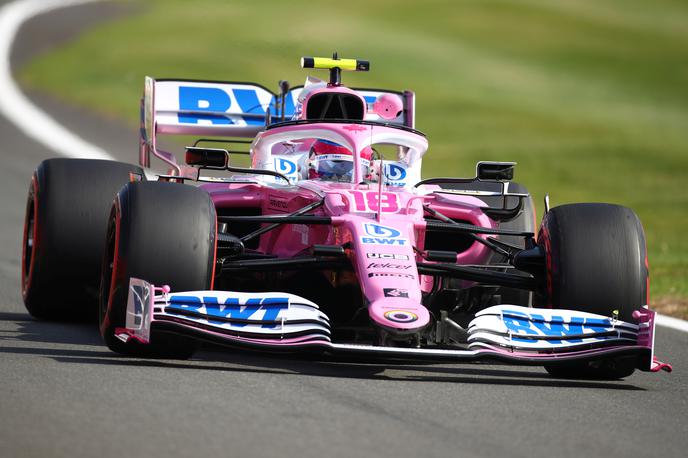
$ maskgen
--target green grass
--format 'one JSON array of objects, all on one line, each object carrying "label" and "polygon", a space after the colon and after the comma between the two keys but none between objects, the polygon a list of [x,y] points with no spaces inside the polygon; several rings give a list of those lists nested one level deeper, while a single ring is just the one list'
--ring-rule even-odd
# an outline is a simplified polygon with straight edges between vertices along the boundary
[{"label": "green grass", "polygon": [[527,185],[539,204],[547,191],[554,205],[579,201],[606,201],[630,206],[639,214],[646,228],[652,270],[652,296],[688,297],[688,195],[688,2],[675,0],[485,0],[404,2],[392,1],[307,2],[303,1],[158,1],[143,3],[136,14],[90,31],[77,41],[37,59],[21,70],[21,83],[100,112],[120,117],[136,124],[144,76],[256,81],[274,89],[279,78],[300,85],[307,74],[297,66],[300,55],[328,55],[336,49],[341,56],[370,59],[372,71],[368,74],[344,74],[346,84],[417,91],[417,127],[427,133],[431,143],[423,175],[472,175],[476,160],[517,160],[517,180]]}]

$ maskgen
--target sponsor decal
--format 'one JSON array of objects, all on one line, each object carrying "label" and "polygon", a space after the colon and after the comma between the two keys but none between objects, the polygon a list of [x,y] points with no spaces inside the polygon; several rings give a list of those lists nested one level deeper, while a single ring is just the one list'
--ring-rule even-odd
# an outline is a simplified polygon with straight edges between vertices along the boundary
[{"label": "sponsor decal", "polygon": [[291,176],[295,174],[297,170],[297,164],[294,162],[284,158],[280,157],[274,157],[275,172],[276,171],[286,176],[291,178]]},{"label": "sponsor decal", "polygon": [[384,263],[372,262],[367,267],[367,269],[375,268],[386,269],[386,268],[393,269],[404,270],[411,269],[412,265],[407,265],[391,263],[383,262]]},{"label": "sponsor decal", "polygon": [[[168,84],[177,85],[177,102],[180,112],[177,116],[179,124],[197,124],[230,125],[235,124],[261,126],[265,124],[265,120],[257,117],[246,118],[239,116],[243,113],[257,114],[262,115],[266,114],[265,107],[269,107],[273,116],[277,114],[275,109],[276,101],[275,96],[261,88],[244,84],[215,84],[207,83],[190,86],[184,85],[179,82],[169,82]],[[285,102],[285,115],[290,119],[295,111],[293,96],[287,96]],[[234,115],[231,119],[226,115]],[[272,100],[267,103],[271,95]]]},{"label": "sponsor decal", "polygon": [[401,236],[401,232],[396,229],[381,225],[372,223],[365,223],[364,226],[365,233],[370,236],[373,236],[383,238],[396,238]]},{"label": "sponsor decal", "polygon": [[[615,330],[611,320],[607,318],[593,318],[571,317],[569,321],[565,322],[562,317],[553,317],[552,321],[547,322],[543,316],[535,313],[531,314],[510,310],[503,310],[501,318],[506,327],[512,334],[511,336],[512,340],[527,342],[532,342],[533,339],[518,338],[515,334],[532,336],[559,337],[582,335],[586,329],[597,333]],[[561,343],[561,340],[546,340],[545,342],[556,344]],[[567,339],[567,342],[583,342],[583,339]],[[600,340],[604,340],[608,337],[596,337],[590,334],[590,338],[594,337]]]},{"label": "sponsor decal", "polygon": [[[289,309],[289,299],[285,297],[259,297],[249,298],[242,302],[239,298],[230,297],[220,304],[215,296],[197,297],[199,296],[172,295],[165,309],[167,313],[182,312],[200,314],[212,324],[221,324],[225,321],[212,320],[215,318],[249,320],[276,321],[281,310]],[[242,327],[249,323],[232,323],[231,326]],[[262,328],[273,328],[276,324],[262,324]]]},{"label": "sponsor decal", "polygon": [[367,235],[360,238],[363,244],[393,245],[404,246],[408,244],[408,240],[401,237],[401,232],[396,229],[372,223],[364,223],[364,230]]},{"label": "sponsor decal", "polygon": [[366,256],[371,259],[396,260],[409,260],[409,256],[402,254],[380,253],[367,253]]},{"label": "sponsor decal", "polygon": [[[232,101],[228,93],[221,88],[213,87],[180,86],[178,90],[179,104],[179,111],[190,111],[227,112],[232,105]],[[209,121],[213,124],[231,124],[235,123],[225,116],[213,114],[194,114],[180,113],[178,116],[179,123],[188,123],[193,124],[197,123],[201,120]]]},{"label": "sponsor decal", "polygon": [[419,317],[414,313],[409,311],[401,310],[391,310],[384,313],[384,316],[387,320],[399,323],[408,323],[416,321]]},{"label": "sponsor decal", "polygon": [[343,126],[343,129],[354,133],[366,131],[368,129],[365,127],[360,125],[353,124],[349,125]]},{"label": "sponsor decal", "polygon": [[385,298],[386,297],[407,298],[409,297],[408,292],[408,290],[395,288],[384,288],[383,290]]},{"label": "sponsor decal", "polygon": [[269,195],[268,197],[268,201],[269,207],[280,211],[287,212],[288,210],[288,204],[286,200],[280,197]]},{"label": "sponsor decal", "polygon": [[403,238],[395,239],[382,238],[370,237],[362,237],[360,241],[364,244],[391,245],[405,246],[408,244],[408,240]]},{"label": "sponsor decal", "polygon": [[[318,162],[323,161],[331,161],[333,160],[338,161],[342,160],[352,162],[351,155],[346,154],[334,153],[330,153],[328,154],[320,154],[311,160]],[[331,144],[325,140],[319,140],[324,143]]]},{"label": "sponsor decal", "polygon": [[395,277],[402,278],[415,279],[415,275],[402,273],[383,273],[371,272],[373,273],[368,273],[368,277],[370,278],[375,277]]},{"label": "sponsor decal", "polygon": [[405,167],[398,163],[384,163],[384,175],[386,184],[392,186],[405,186],[406,182],[407,172]]}]

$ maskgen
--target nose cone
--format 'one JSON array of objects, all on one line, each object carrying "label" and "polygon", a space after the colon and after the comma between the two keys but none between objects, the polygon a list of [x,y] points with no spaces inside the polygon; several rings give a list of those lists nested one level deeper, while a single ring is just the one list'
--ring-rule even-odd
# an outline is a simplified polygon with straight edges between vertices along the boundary
[{"label": "nose cone", "polygon": [[421,330],[427,326],[430,320],[430,315],[428,311],[425,307],[411,299],[400,297],[387,297],[375,301],[370,304],[368,310],[370,317],[375,324],[394,334],[401,335],[406,335],[413,334]]}]

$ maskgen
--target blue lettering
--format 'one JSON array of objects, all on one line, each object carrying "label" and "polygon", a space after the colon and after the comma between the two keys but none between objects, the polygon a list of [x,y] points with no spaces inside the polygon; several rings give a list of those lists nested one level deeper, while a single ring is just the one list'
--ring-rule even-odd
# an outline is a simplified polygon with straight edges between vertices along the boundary
[{"label": "blue lettering", "polygon": [[[285,99],[285,120],[289,120],[293,117],[295,112],[295,108],[293,96],[292,92],[286,94]],[[271,111],[271,115],[274,117],[281,116],[281,113],[277,109],[278,101],[280,96],[273,96],[270,105]]]},{"label": "blue lettering", "polygon": [[[597,319],[595,318],[587,318],[582,326],[586,329],[591,330],[595,332],[602,332],[609,331],[612,326],[610,319],[606,318]],[[596,337],[597,339],[602,340],[608,339],[610,337],[601,336],[603,337]]]},{"label": "blue lettering", "polygon": [[[289,300],[287,297],[264,298],[250,298],[242,305],[238,298],[232,297],[227,298],[222,305],[218,303],[217,297],[211,296],[205,296],[202,300],[198,297],[194,296],[174,296],[170,298],[170,306],[167,307],[167,311],[190,311],[200,313],[200,309],[205,305],[205,316],[211,324],[223,324],[225,321],[215,320],[211,318],[220,318],[242,320],[250,320],[253,315],[262,310],[264,310],[263,321],[276,321],[280,311],[288,308]],[[265,328],[274,328],[275,324],[268,323],[261,326]],[[233,323],[232,326],[242,327],[249,323]]]},{"label": "blue lettering", "polygon": [[[510,332],[518,334],[537,335],[543,335],[549,337],[563,337],[581,335],[584,333],[584,329],[588,329],[598,333],[607,330],[610,325],[609,319],[584,319],[580,317],[572,317],[570,322],[565,322],[564,318],[560,316],[552,316],[550,320],[545,320],[544,316],[537,314],[530,315],[510,310],[504,310],[502,319],[507,328]],[[583,342],[583,338],[576,338],[566,340],[574,344]],[[553,344],[561,344],[561,340],[555,339],[546,341]],[[530,339],[521,339],[512,336],[513,340],[530,341]],[[604,341],[605,337],[596,337]]]},{"label": "blue lettering", "polygon": [[[263,309],[265,309],[263,320],[268,321],[276,321],[278,317],[280,311],[288,308],[288,298],[275,297],[277,298],[265,298],[261,303]],[[277,324],[263,324],[262,327],[265,328],[274,328]]]},{"label": "blue lettering", "polygon": [[[218,309],[212,312],[208,309],[208,314],[230,319],[249,320],[256,312],[260,310],[260,298],[251,298],[247,300],[243,307],[237,298],[228,298],[223,305],[218,306]],[[246,323],[234,323],[233,326],[242,327],[246,325]]]},{"label": "blue lettering", "polygon": [[[265,115],[266,112],[263,108],[258,98],[256,89],[233,89],[234,95],[243,113],[247,113]],[[294,113],[294,107],[293,94],[288,94],[285,98],[285,119],[290,119]],[[269,107],[272,117],[280,116],[281,114],[277,109],[277,98],[273,95]],[[263,125],[265,121],[259,118],[244,119],[248,125]]]},{"label": "blue lettering", "polygon": [[[597,332],[604,331],[611,327],[611,323],[610,319],[604,318],[599,319],[593,318],[587,318],[584,322],[583,327]],[[598,329],[602,327],[604,329]]]},{"label": "blue lettering", "polygon": [[[259,100],[255,89],[233,89],[234,95],[243,113],[260,114],[265,116],[265,112]],[[265,119],[254,118],[244,118],[244,119],[248,125],[265,125]]]},{"label": "blue lettering", "polygon": [[[209,87],[179,86],[179,106],[181,111],[187,110],[192,111],[226,112],[231,107],[231,101],[229,95],[221,89]],[[178,119],[180,123],[197,124],[199,120],[209,120],[214,124],[234,124],[231,120],[226,117],[221,115],[201,114],[178,114]]]},{"label": "blue lettering", "polygon": [[[565,327],[563,317],[553,316],[550,323],[545,323],[542,315],[532,314],[533,325],[542,332],[545,336],[558,336],[579,335],[583,333],[583,320],[581,319],[572,318],[571,322]],[[572,339],[568,342],[580,343],[583,339]],[[550,340],[551,343],[561,343],[561,340]]]},{"label": "blue lettering", "polygon": [[218,308],[218,302],[216,297],[210,296],[203,297],[203,302],[205,306],[206,310],[206,315],[207,319],[210,324],[220,325],[223,324],[223,321],[215,320],[210,319],[214,314],[210,312],[213,308]]},{"label": "blue lettering", "polygon": [[407,240],[405,239],[391,239],[371,237],[362,237],[361,239],[362,243],[367,244],[393,245],[398,245],[402,246],[406,244]]},{"label": "blue lettering", "polygon": [[[531,327],[528,315],[513,311],[504,310],[502,316],[502,320],[509,331],[516,334],[537,335],[539,334],[533,329]],[[532,339],[519,338],[515,336],[512,336],[512,340],[524,342],[532,342]]]},{"label": "blue lettering", "polygon": [[167,308],[176,309],[182,311],[189,311],[198,312],[203,305],[203,304],[200,298],[195,296],[183,296],[175,295],[170,297],[169,301],[172,306]]}]

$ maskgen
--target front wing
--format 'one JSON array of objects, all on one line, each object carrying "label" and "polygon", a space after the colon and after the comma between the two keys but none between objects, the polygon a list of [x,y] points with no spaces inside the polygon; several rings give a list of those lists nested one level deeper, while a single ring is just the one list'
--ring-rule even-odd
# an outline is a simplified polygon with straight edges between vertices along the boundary
[{"label": "front wing", "polygon": [[188,335],[225,345],[250,347],[272,351],[316,350],[324,353],[337,354],[343,353],[380,358],[400,359],[449,360],[460,362],[495,360],[528,365],[545,365],[581,361],[592,361],[622,356],[636,357],[637,369],[655,372],[661,370],[671,371],[671,366],[654,359],[655,313],[645,308],[634,312],[635,324],[599,315],[569,310],[536,309],[510,305],[496,305],[479,312],[468,328],[468,344],[466,349],[385,347],[332,342],[329,320],[316,304],[298,296],[286,293],[244,293],[217,291],[170,292],[169,287],[157,287],[143,280],[131,278],[125,327],[115,329],[115,336],[125,342],[133,339],[145,344],[149,342],[151,328]]}]

